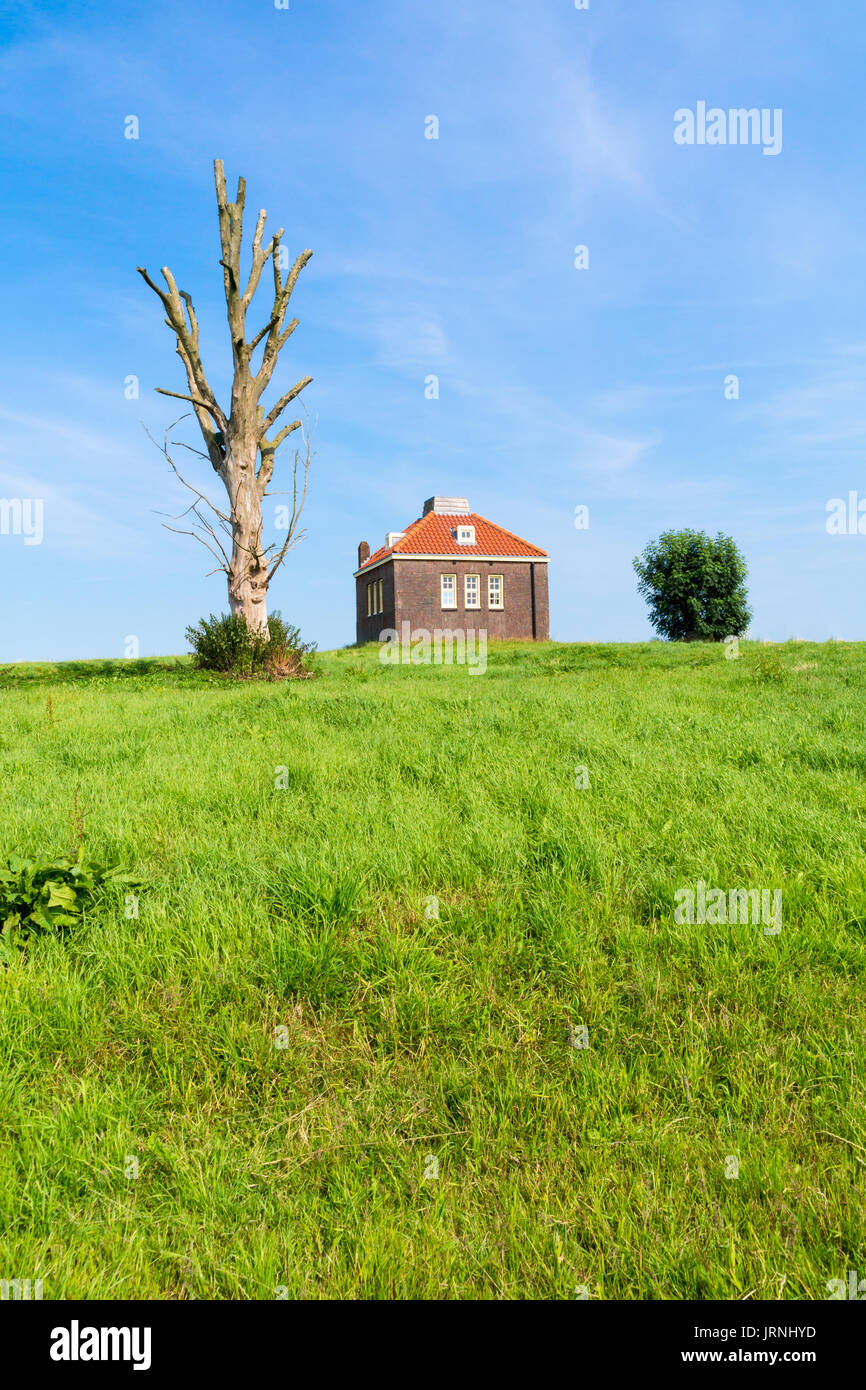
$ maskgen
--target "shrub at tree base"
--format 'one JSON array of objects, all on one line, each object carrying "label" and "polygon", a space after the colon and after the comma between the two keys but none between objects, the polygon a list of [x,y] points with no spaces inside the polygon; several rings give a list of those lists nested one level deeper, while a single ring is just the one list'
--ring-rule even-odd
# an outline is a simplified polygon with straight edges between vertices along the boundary
[{"label": "shrub at tree base", "polygon": [[665,532],[633,561],[639,580],[639,592],[648,601],[652,626],[661,637],[674,641],[711,641],[744,634],[752,615],[747,602],[745,561],[734,541],[720,533],[714,539],[702,532],[687,529]]},{"label": "shrub at tree base", "polygon": [[315,650],[315,644],[301,642],[298,628],[286,624],[278,612],[268,617],[268,635],[250,629],[243,614],[212,615],[187,629],[186,637],[194,653],[194,663],[198,668],[246,679],[260,677],[272,679],[308,678],[313,674],[304,667],[303,658]]}]

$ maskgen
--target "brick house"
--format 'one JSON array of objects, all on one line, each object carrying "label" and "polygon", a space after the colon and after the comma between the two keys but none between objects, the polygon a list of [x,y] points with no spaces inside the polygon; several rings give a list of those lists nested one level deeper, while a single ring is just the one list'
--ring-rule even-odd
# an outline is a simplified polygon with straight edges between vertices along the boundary
[{"label": "brick house", "polygon": [[401,532],[389,532],[383,546],[371,554],[367,541],[359,544],[356,578],[356,634],[358,644],[377,640],[384,629],[399,629],[407,620],[413,629],[486,629],[488,639],[549,639],[548,556],[545,552],[471,511],[466,498],[432,497],[424,504],[422,516]]}]

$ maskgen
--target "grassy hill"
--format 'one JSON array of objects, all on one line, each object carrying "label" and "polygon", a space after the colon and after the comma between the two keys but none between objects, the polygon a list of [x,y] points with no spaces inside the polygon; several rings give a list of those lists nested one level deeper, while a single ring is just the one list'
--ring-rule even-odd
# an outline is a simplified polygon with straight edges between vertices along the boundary
[{"label": "grassy hill", "polygon": [[[866,646],[792,644],[743,648],[731,662],[719,646],[505,644],[490,649],[486,675],[458,667],[382,667],[376,648],[320,655],[314,682],[233,684],[195,672],[182,660],[0,667],[0,859],[14,850],[48,860],[68,847],[82,810],[87,851],[127,863],[145,878],[137,920],[109,900],[62,942],[44,941],[0,975],[0,1277],[43,1278],[45,1297],[289,1297],[826,1298],[826,1281],[866,1268],[863,967],[866,914]],[[675,893],[700,881],[726,889],[782,890],[782,929],[675,921]]]}]

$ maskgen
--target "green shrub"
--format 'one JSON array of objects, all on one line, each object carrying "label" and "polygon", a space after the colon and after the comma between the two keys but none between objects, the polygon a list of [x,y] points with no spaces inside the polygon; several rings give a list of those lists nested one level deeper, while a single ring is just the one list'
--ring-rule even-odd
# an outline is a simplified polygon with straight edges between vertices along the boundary
[{"label": "green shrub", "polygon": [[747,602],[745,560],[733,540],[720,533],[714,538],[691,529],[665,532],[634,559],[633,566],[639,580],[639,592],[647,600],[652,626],[661,638],[673,641],[720,641],[730,635],[743,636],[752,615]]},{"label": "green shrub", "polygon": [[13,854],[0,869],[0,962],[8,964],[33,935],[44,933],[61,933],[64,929],[81,924],[84,911],[112,887],[138,885],[139,881],[115,864],[100,864],[87,860],[81,848],[76,858],[62,857],[50,863],[40,863]]},{"label": "green shrub", "polygon": [[788,669],[777,652],[758,651],[754,656],[751,670],[753,678],[761,682],[777,682],[784,681],[788,674]]},{"label": "green shrub", "polygon": [[303,664],[303,657],[315,650],[315,644],[301,642],[299,629],[284,622],[278,611],[268,618],[268,636],[250,629],[243,615],[225,614],[201,619],[198,624],[187,629],[186,638],[194,652],[194,663],[198,668],[248,678],[263,676],[275,679],[310,676]]}]

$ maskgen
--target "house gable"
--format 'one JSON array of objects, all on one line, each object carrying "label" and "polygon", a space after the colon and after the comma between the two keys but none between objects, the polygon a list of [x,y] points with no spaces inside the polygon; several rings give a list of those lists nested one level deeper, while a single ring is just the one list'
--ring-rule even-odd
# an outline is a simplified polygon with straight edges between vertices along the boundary
[{"label": "house gable", "polygon": [[413,628],[474,627],[486,629],[490,639],[548,639],[547,552],[470,510],[466,499],[433,497],[425,504],[423,514],[400,532],[389,532],[384,545],[371,554],[365,541],[359,547],[359,566],[356,571],[357,641],[377,641],[380,632],[408,621]]}]

